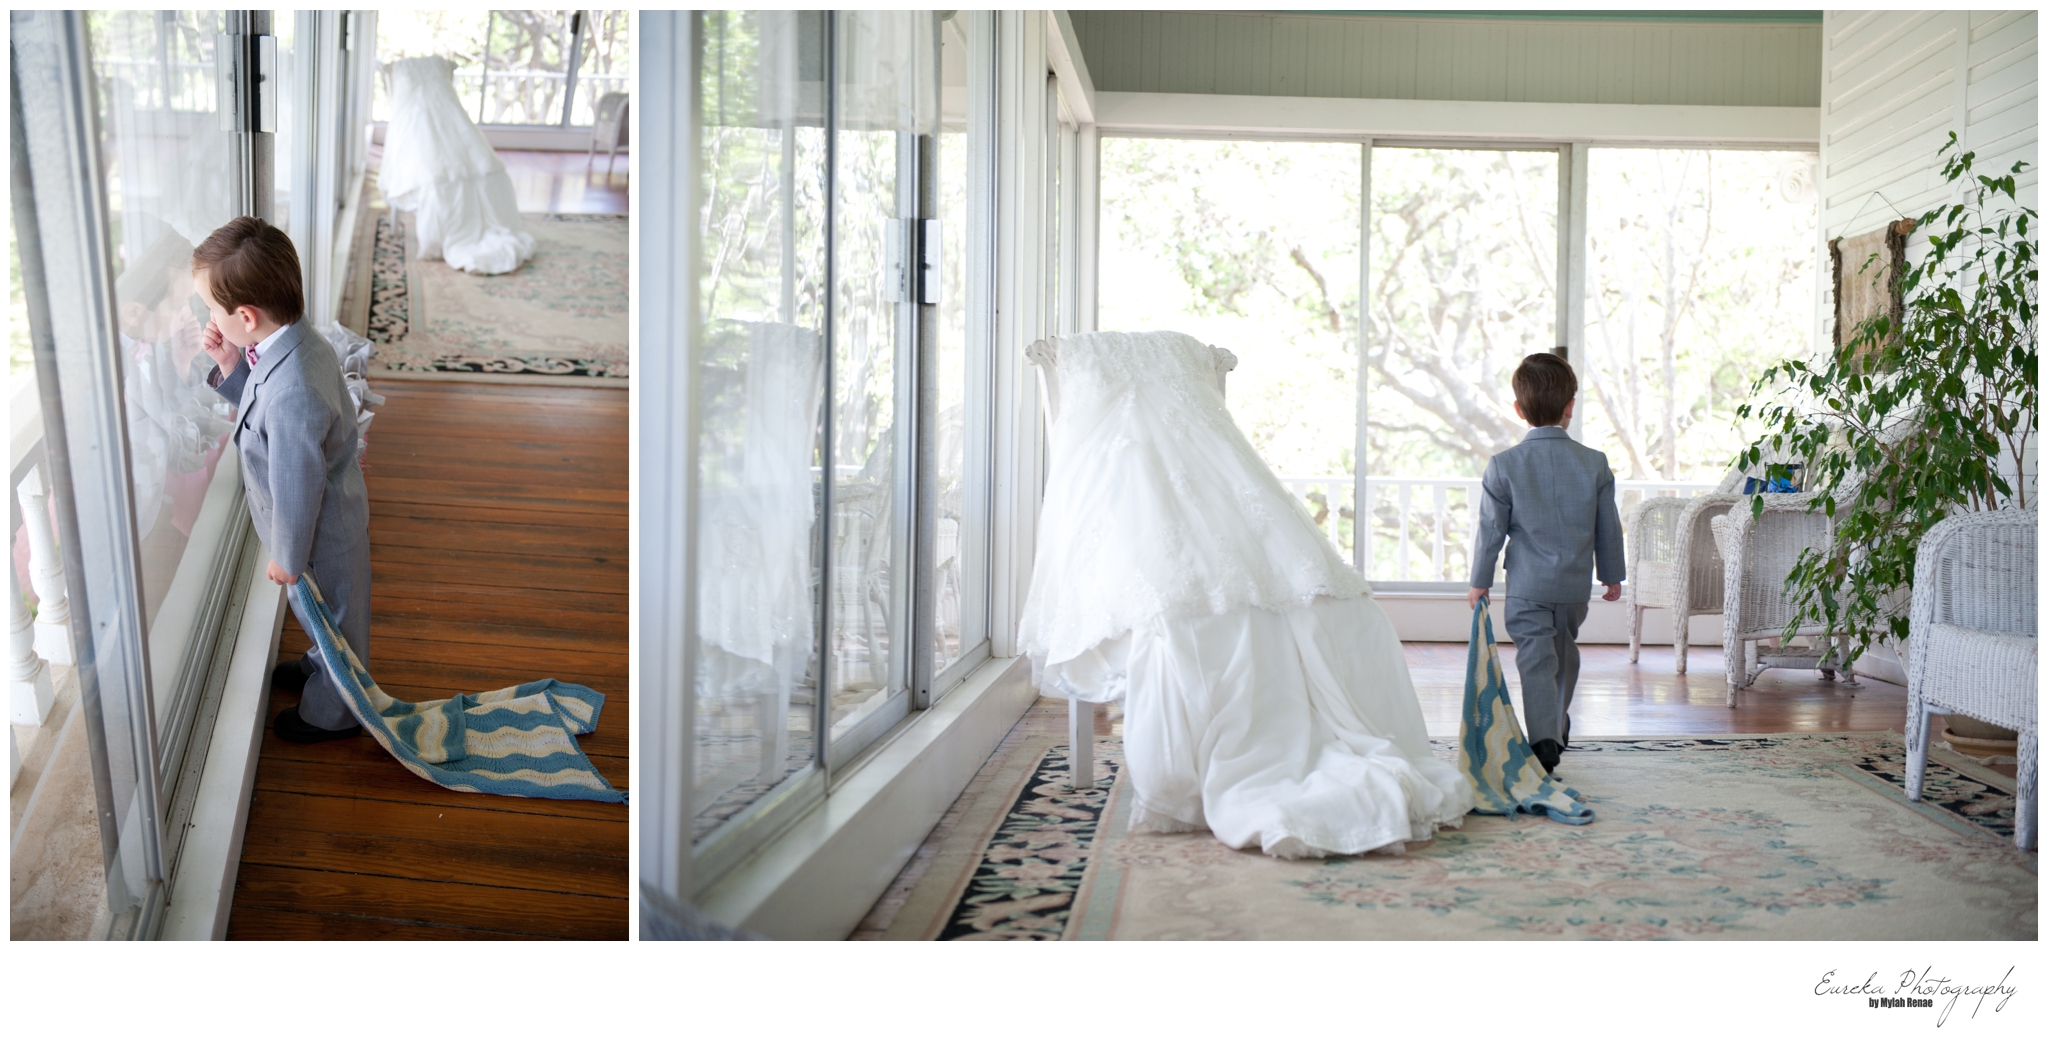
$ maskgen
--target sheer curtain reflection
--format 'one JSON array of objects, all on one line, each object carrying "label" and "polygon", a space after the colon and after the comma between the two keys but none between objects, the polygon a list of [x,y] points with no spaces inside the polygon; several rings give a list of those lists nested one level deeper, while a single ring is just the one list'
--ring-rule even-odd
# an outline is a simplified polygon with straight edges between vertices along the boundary
[{"label": "sheer curtain reflection", "polygon": [[[816,574],[819,418],[823,394],[824,148],[817,49],[823,18],[794,12],[708,12],[703,16],[701,298],[705,325],[700,374],[699,513],[693,800],[694,840],[706,836],[814,759],[816,691]],[[814,58],[807,70],[798,67],[807,40]]]},{"label": "sheer curtain reflection", "polygon": [[[181,573],[194,577],[184,587],[202,586],[220,537],[217,529],[194,547],[194,530],[207,499],[232,500],[231,484],[214,492],[212,481],[232,424],[232,409],[204,383],[212,365],[200,348],[206,313],[191,281],[192,246],[239,212],[239,157],[234,134],[218,129],[211,83],[215,34],[222,30],[219,13],[191,11],[94,11],[89,22],[92,62],[99,90],[114,247],[120,265],[115,287],[125,361],[122,390],[131,447],[131,472],[142,557],[145,622],[152,627]],[[175,628],[188,631],[193,623],[180,619]]]},{"label": "sheer curtain reflection", "polygon": [[845,12],[836,17],[834,102],[836,122],[835,278],[831,352],[834,366],[832,456],[833,541],[830,551],[830,722],[835,741],[864,724],[872,729],[907,712],[910,565],[907,487],[911,451],[907,421],[914,411],[916,312],[906,268],[912,235],[908,220],[918,216],[917,138],[937,131],[936,22],[931,12]]}]

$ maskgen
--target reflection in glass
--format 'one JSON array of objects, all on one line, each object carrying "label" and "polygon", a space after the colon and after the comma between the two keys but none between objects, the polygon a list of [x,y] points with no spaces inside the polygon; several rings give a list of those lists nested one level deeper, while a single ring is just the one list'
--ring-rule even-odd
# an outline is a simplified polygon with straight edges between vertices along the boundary
[{"label": "reflection in glass", "polygon": [[[703,17],[701,302],[704,325],[700,380],[696,673],[694,682],[693,839],[701,839],[813,760],[818,669],[816,658],[818,443],[824,367],[824,141],[821,112],[804,110],[798,100],[817,97],[823,16],[788,12],[706,12]],[[808,69],[798,67],[807,40],[813,57]]]},{"label": "reflection in glass", "polygon": [[1109,138],[1101,142],[1102,220],[1099,322],[1102,330],[1179,330],[1236,353],[1239,363],[1226,379],[1230,412],[1266,462],[1285,480],[1342,551],[1350,552],[1352,509],[1349,492],[1355,454],[1360,147],[1354,144]]},{"label": "reflection in glass", "polygon": [[929,12],[845,12],[836,17],[836,128],[835,272],[833,333],[832,534],[829,556],[829,720],[833,737],[840,737],[907,691],[907,648],[909,559],[906,503],[909,439],[912,393],[915,305],[907,300],[908,222],[916,213],[916,136],[937,131],[936,23]]},{"label": "reflection in glass", "polygon": [[1747,397],[1751,375],[1812,341],[1818,206],[1812,153],[1721,150],[1589,149],[1586,351],[1573,361],[1582,384],[1579,411],[1587,444],[1606,452],[1617,478],[1717,482],[1750,437],[1734,412]]},{"label": "reflection in glass", "polygon": [[985,156],[989,143],[986,111],[970,103],[973,87],[989,76],[986,15],[955,11],[945,16],[940,26],[942,111],[936,165],[938,216],[942,225],[941,292],[938,313],[936,355],[936,532],[934,538],[934,672],[943,671],[986,637],[987,494],[983,466],[987,459],[987,330],[969,323],[970,232],[983,228],[986,202],[970,196],[972,157]]},{"label": "reflection in glass", "polygon": [[[222,21],[217,13],[180,11],[102,11],[90,15],[92,65],[98,84],[117,277],[116,288],[135,509],[140,540],[146,625],[151,628],[180,576],[180,590],[203,588],[221,533],[217,527],[195,546],[195,529],[209,500],[233,499],[232,484],[211,483],[232,426],[232,408],[205,383],[213,364],[200,347],[207,312],[195,293],[190,267],[192,247],[237,213],[237,172],[240,163],[233,134],[219,129],[215,117],[213,48]],[[194,623],[179,619],[181,633]]]},{"label": "reflection in glass", "polygon": [[[1513,414],[1511,376],[1521,358],[1556,346],[1557,195],[1558,155],[1553,151],[1374,148],[1371,157],[1371,223],[1366,474],[1379,477],[1478,478],[1488,458],[1520,440],[1528,426]],[[1376,492],[1369,507],[1372,548],[1364,568],[1368,578],[1454,581],[1468,576],[1469,549],[1455,539],[1444,546],[1440,567],[1432,564],[1435,535],[1469,535],[1474,524],[1467,489],[1446,489],[1441,500],[1407,502],[1413,488],[1398,484]]]}]

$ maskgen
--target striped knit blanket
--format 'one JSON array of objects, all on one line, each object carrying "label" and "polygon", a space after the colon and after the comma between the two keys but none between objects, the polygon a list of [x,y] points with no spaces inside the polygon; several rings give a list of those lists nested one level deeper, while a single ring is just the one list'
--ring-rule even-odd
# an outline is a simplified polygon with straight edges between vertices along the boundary
[{"label": "striped knit blanket", "polygon": [[335,676],[356,717],[387,751],[415,774],[454,791],[626,803],[628,794],[611,788],[573,738],[596,729],[605,695],[585,687],[544,679],[494,691],[420,703],[399,702],[376,684],[334,625],[332,615],[309,574],[302,574],[295,584],[316,625],[315,639],[329,672],[342,665],[348,670]]},{"label": "striped knit blanket", "polygon": [[1478,799],[1473,813],[1516,816],[1518,812],[1543,813],[1556,821],[1576,825],[1591,823],[1594,813],[1573,790],[1545,774],[1525,736],[1511,706],[1488,612],[1488,601],[1482,598],[1475,611],[1471,633],[1460,735],[1459,762]]}]

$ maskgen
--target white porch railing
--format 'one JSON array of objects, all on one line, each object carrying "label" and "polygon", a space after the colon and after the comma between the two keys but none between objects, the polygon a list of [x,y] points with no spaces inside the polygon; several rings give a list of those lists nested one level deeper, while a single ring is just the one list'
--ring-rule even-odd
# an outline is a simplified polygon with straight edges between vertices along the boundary
[{"label": "white porch railing", "polygon": [[[1365,477],[1365,504],[1369,507],[1365,572],[1372,580],[1431,583],[1463,583],[1468,571],[1480,477]],[[1283,484],[1304,503],[1339,549],[1350,555],[1357,516],[1356,481],[1352,476],[1281,477]],[[1616,482],[1617,505],[1623,514],[1644,498],[1667,495],[1685,497],[1714,490],[1716,483],[1661,480],[1625,480]]]},{"label": "white porch railing", "polygon": [[[562,92],[567,86],[566,70],[487,70],[476,66],[456,69],[454,77],[460,97],[477,99],[475,116],[479,124],[529,124],[537,126],[556,126],[561,122]],[[571,127],[589,127],[595,116],[588,111],[605,92],[630,92],[630,74],[578,72],[575,87],[582,97],[572,113]]]},{"label": "white porch railing", "polygon": [[[10,724],[38,728],[48,719],[57,696],[51,664],[72,664],[68,617],[67,583],[52,523],[48,466],[38,394],[32,376],[23,375],[10,382],[10,525],[8,531]],[[25,532],[29,552],[27,585],[16,569],[11,552],[18,537]],[[10,732],[10,782],[21,770],[21,755]],[[38,596],[38,607],[32,615],[24,597],[29,590]]]}]

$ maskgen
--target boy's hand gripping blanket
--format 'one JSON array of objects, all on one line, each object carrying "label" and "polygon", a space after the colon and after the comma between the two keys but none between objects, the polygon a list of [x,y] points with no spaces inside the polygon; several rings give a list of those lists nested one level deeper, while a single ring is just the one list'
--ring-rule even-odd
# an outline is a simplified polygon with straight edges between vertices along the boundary
[{"label": "boy's hand gripping blanket", "polygon": [[1474,813],[1514,816],[1520,811],[1545,813],[1555,821],[1576,825],[1588,824],[1595,815],[1574,790],[1547,776],[1524,735],[1509,701],[1488,611],[1488,601],[1482,597],[1475,611],[1469,648],[1460,737],[1459,765],[1475,791]]},{"label": "boy's hand gripping blanket", "polygon": [[328,671],[346,667],[335,675],[342,694],[368,732],[405,767],[422,777],[454,791],[626,803],[628,794],[613,789],[583,753],[572,736],[595,730],[605,696],[586,687],[545,679],[489,692],[415,704],[394,699],[377,686],[334,625],[332,615],[309,574],[301,574],[295,585],[316,626],[315,640]]}]

